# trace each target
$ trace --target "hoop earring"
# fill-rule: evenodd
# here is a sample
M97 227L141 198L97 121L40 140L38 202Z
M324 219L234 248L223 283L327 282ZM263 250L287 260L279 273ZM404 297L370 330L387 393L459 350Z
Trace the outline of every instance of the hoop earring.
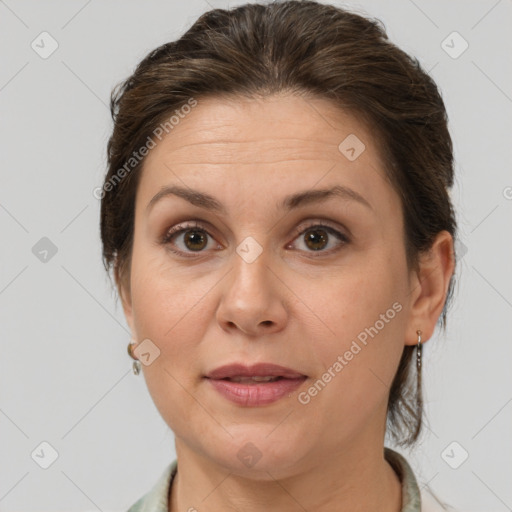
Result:
M416 353L417 357L417 368L418 374L420 373L421 369L422 349L422 340L421 336L422 332L421 330L417 330L418 340Z
M128 345L127 350L130 357L134 360L132 364L132 370L134 375L139 375L139 374L141 370L141 364L139 360L134 356L133 352L132 347L136 342L136 341L132 339Z

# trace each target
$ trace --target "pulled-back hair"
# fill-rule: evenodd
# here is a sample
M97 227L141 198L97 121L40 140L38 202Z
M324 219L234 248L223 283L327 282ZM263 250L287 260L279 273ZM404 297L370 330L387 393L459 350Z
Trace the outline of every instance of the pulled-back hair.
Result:
M177 40L162 45L149 53L138 65L133 74L111 91L111 110L114 126L107 148L108 168L102 194L100 223L104 266L108 273L113 268L117 286L121 283L129 290L136 193L144 159L133 161L133 153L145 145L157 127L191 103L207 97L225 98L230 97L263 98L282 92L331 100L333 104L352 113L371 127L381 153L387 177L401 199L404 224L404 241L408 270L418 270L420 254L430 249L437 234L444 229L455 239L456 221L448 191L454 180L452 147L444 104L436 85L419 63L390 42L381 23L337 7L310 1L285 1L266 4L248 4L229 10L215 9L205 13ZM387 419L388 431L400 446L413 445L421 432L423 408L420 373L413 376L413 346L405 346L397 372L390 388ZM439 323L446 330L446 312L453 294L454 278L453 274Z

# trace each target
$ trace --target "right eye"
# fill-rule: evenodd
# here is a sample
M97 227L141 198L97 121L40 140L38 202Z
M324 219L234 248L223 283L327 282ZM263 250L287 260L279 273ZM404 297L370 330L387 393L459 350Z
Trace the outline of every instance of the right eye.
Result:
M163 244L174 253L188 257L192 253L204 252L204 250L208 245L208 237L212 236L202 227L197 223L192 224L179 224L170 229L164 236L161 242ZM176 240L180 241L181 237L181 248L176 249Z

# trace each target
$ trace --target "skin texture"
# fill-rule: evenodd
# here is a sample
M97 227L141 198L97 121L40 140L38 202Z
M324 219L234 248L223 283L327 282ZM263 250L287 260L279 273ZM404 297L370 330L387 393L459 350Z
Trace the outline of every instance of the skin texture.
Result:
M444 304L453 266L453 239L447 232L440 233L418 274L406 268L401 205L397 194L387 180L372 133L356 118L324 100L282 95L261 100L200 98L197 105L147 156L137 193L130 289L119 282L124 311L134 339L139 343L148 337L161 353L151 364L142 366L148 389L161 415L175 434L179 469L171 490L170 510L247 511L330 511L337 510L398 512L401 508L400 480L382 455L388 393L404 346L417 344L416 330L421 328L424 342L431 337ZM234 362L270 362L286 366L309 377L293 395L259 408L235 405L216 392L203 376L219 366ZM397 302L402 308L307 405L297 399L332 366L364 329L374 325ZM337 186L349 187L367 199L372 208L337 196L287 212L277 206L285 196L301 191ZM156 193L165 185L177 185L210 194L225 206L226 214L213 213L172 195L160 200L148 212L147 205ZM193 232L198 222L205 238L186 242L186 233L178 234L167 246L159 242L172 226L186 223ZM305 241L303 230L315 235L324 223L350 238L347 244L328 232L326 246ZM352 162L337 147L351 133L365 143L365 150ZM249 235L258 242L263 251L253 263L247 263L235 250ZM255 445L262 456L254 466L246 467L236 455L248 443ZM172 253L169 246L187 253L190 258Z

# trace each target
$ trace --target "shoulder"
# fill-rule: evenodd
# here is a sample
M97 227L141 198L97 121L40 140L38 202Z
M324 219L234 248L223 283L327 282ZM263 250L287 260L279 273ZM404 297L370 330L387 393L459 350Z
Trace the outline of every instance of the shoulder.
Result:
M448 504L443 502L427 485L421 488L421 512L460 512Z
M385 446L384 455L386 459L392 466L400 478L402 485L402 508L401 512L457 512L454 508L440 500L430 488L427 484L420 485L415 475L411 466L404 455Z
M170 486L173 478L176 472L177 464L177 460L175 460L167 466L161 474L157 481L152 488L132 505L127 512L168 512L168 499Z

